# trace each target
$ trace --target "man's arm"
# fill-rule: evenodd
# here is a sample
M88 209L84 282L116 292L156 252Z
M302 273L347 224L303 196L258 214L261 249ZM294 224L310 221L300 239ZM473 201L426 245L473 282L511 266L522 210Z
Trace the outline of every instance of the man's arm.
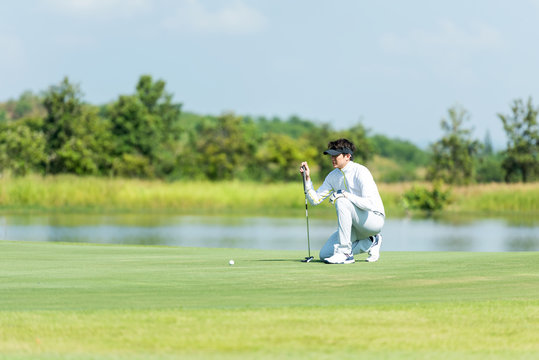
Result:
M367 197L361 197L357 195L345 191L344 196L357 207L363 210L370 211L374 211L378 210L375 207L375 203L371 198Z
M333 188L328 184L327 178L319 189L315 191L313 187L312 181L309 179L306 183L307 197L309 201L312 205L318 205L333 192Z
M310 169L307 162L302 162L300 169L300 173L305 173L306 184L306 191L307 197L309 201L312 205L318 205L333 192L333 188L329 184L327 177L321 187L316 191L313 189L313 185L310 176Z

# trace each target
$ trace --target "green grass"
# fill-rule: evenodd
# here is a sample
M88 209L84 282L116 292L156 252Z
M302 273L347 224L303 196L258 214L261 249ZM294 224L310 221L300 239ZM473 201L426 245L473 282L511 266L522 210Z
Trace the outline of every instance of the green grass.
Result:
M454 189L456 203L450 209L456 212L463 211L473 211L483 213L521 213L525 212L536 215L539 213L539 182L524 184L486 184L467 187L462 187Z
M302 182L265 184L250 182L231 181L227 182L175 182L169 183L158 180L148 180L82 177L66 175L41 177L34 175L23 177L0 177L0 211L85 211L114 212L137 211L162 211L193 214L230 213L244 214L279 215L302 214L301 210L304 206L304 196ZM503 215L512 214L535 216L539 215L539 182L530 184L486 184L452 188L453 203L443 212L450 213L471 213L489 216L495 214ZM402 194L413 186L409 183L391 184L378 184L388 216L404 215L405 210L402 205ZM335 212L328 202L324 202L314 213L328 214ZM315 179L315 186L320 184Z
M336 358L397 359L538 359L539 348L539 253L385 252L378 263L358 262L352 265L332 266L317 262L307 264L299 262L305 252L192 248L10 242L3 240L0 244L0 359L252 359L301 358L332 359ZM227 265L232 257L237 265Z
M304 207L304 196L302 182L292 183L261 184L250 182L180 182L168 183L160 180L114 179L63 175L46 177L32 176L16 178L0 178L0 209L9 210L15 209L28 210L90 210L95 209L99 211L153 211L151 210L197 213L219 213L225 211L248 213L255 212L285 212L290 209L297 210Z

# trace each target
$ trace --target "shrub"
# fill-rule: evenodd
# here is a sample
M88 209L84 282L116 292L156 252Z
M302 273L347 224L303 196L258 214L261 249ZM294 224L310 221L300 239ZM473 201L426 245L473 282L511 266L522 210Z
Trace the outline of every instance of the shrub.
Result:
M432 189L420 186L414 186L403 194L403 203L406 210L422 210L430 213L441 210L451 202L451 190L449 189L444 190L443 182L438 181L432 184Z

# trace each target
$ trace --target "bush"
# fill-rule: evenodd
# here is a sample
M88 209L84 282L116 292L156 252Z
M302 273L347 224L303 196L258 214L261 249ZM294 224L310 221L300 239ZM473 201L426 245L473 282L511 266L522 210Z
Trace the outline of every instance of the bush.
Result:
M403 203L406 210L422 210L430 213L441 210L451 202L451 189L443 190L443 182L434 182L431 189L419 186L414 186L403 194Z

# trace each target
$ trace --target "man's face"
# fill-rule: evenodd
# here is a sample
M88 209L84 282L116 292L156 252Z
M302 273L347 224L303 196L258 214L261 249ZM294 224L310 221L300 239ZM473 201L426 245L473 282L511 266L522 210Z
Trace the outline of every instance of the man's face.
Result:
M350 154L338 154L340 155L332 156L331 155L332 164L334 168L338 168L341 169L345 167L348 163L350 160Z

